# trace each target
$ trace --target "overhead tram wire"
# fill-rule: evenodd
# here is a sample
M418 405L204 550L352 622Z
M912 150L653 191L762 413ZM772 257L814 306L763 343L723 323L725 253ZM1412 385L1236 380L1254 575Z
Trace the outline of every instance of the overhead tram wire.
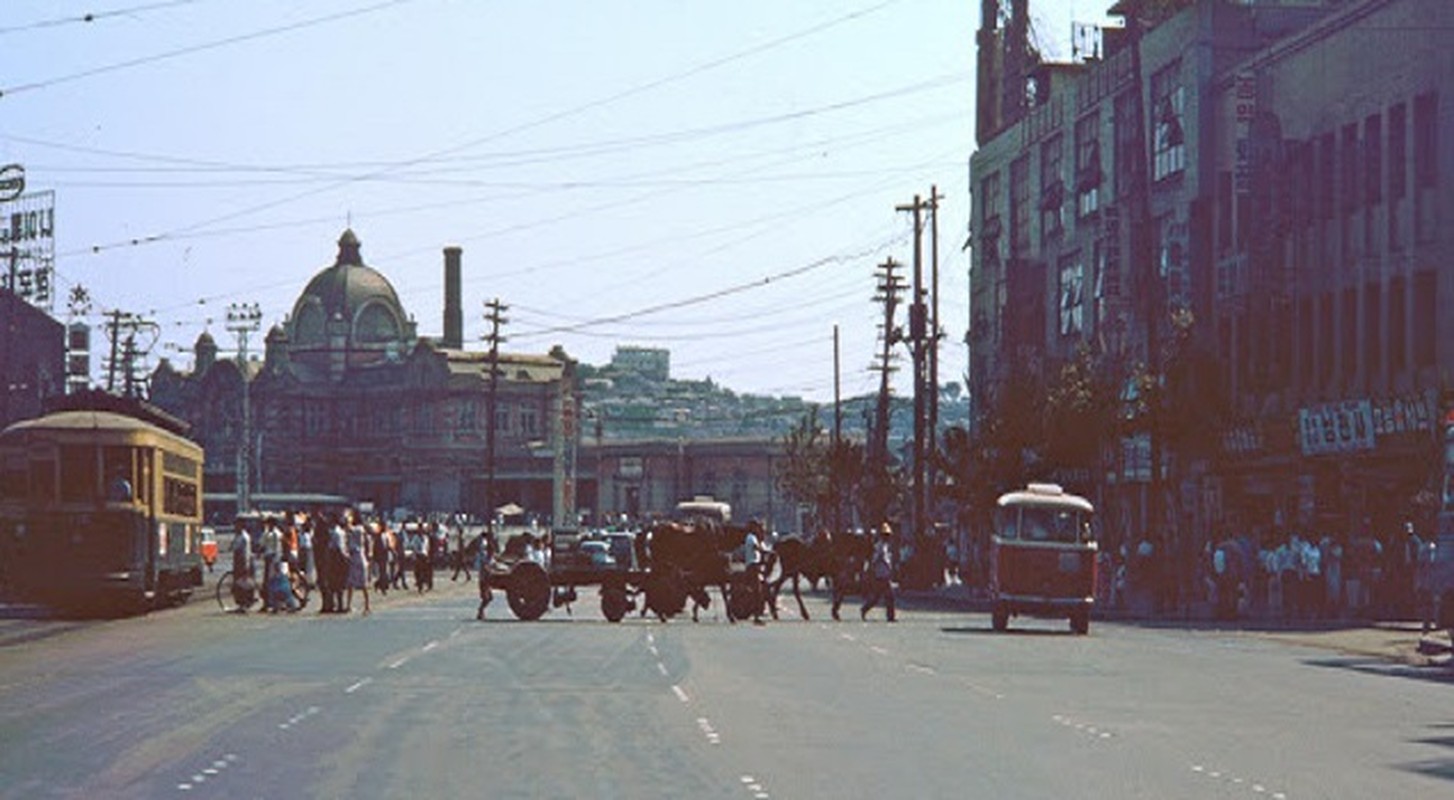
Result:
M837 254L817 259L807 264L745 283L734 285L710 292L673 301L651 305L638 310L605 316L577 324L565 325L517 334L517 338L537 337L569 332L658 313L668 310L688 307L767 286L773 283L795 277L829 265L872 256L901 237L894 237L858 252L846 254Z
M8 87L0 88L0 98L24 92L43 89L99 75L207 51L246 41L259 39L375 12L391 7L416 2L416 0L387 0L372 5L332 14L282 26L278 26L209 42L84 70L44 80Z
M698 140L819 116L931 90L955 86L968 79L968 73L955 72L881 92L795 111L708 126L577 145L477 156L432 157L409 162L408 166L431 165L429 170L405 172L395 169L391 172L413 175L455 174L476 169L494 170L585 159L597 159L601 156ZM168 166L73 168L78 171L159 173L196 172L229 172L295 175L322 180L349 180L351 176L336 171L361 168L390 170L391 163L374 161L306 164L248 164L55 143L27 136L0 134L1 139L69 152L156 162ZM920 129L927 124L958 119L962 114L940 114L930 119L884 126L887 130L905 127ZM359 180L388 180L384 173L367 175ZM811 148L817 145L809 141L795 148ZM659 174L666 170L655 170L643 174ZM493 162L473 165L477 161Z
M124 16L132 17L152 11L204 2L204 0L167 0L163 2L157 2L124 8L93 12L88 12L79 16L66 16L0 28L0 36L16 33L77 24L88 24L114 17Z
M676 167L669 167L637 174L649 175L707 166L719 166L780 153L815 149L829 144L864 140L899 129L912 129L917 125L928 124L923 120L859 132L847 137L831 137L786 148L781 148L722 159L717 159ZM492 193L483 197L466 200L455 199L361 211L360 216L375 217L424 212L447 208L456 208L479 203L503 202L543 193L539 190L504 193ZM171 235L169 239L173 241L185 241L241 235L334 222L336 216L323 216ZM132 240L105 245L96 245L59 252L57 258L67 258L131 245ZM430 247L412 249L388 255L388 259L404 257L434 250ZM0 139L30 142L43 146L63 147L30 139L0 134ZM928 122L956 119L958 115L953 114L932 118ZM84 152L90 148L78 148Z
M361 175L348 178L320 187L244 208L184 226L173 231L156 234L140 239L132 240L132 244L150 244L167 240L177 233L185 233L281 206L365 180L375 175L477 147L483 144L537 128L690 78L872 14L903 0L884 0L872 6L855 11L727 56L711 60L678 73L643 83L600 99L590 101L522 123L452 146ZM389 5L413 0L390 0Z

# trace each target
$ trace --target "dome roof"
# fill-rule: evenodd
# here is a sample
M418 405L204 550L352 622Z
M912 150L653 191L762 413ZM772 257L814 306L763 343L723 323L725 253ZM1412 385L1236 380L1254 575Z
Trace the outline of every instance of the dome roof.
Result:
M216 348L216 344L214 339L210 333L204 330L199 336L195 344L196 348L207 347Z
M384 275L363 263L360 254L360 242L352 229L344 231L338 242L339 250L335 263L316 274L308 284L295 307L296 312L310 297L320 304L329 319L353 320L355 314L372 300L380 300L402 320L405 316L395 290Z

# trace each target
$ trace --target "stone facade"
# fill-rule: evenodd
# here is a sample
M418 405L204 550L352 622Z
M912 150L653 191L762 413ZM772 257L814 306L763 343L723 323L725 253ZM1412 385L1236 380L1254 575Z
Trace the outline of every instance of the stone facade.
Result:
M216 343L208 332L198 337L193 371L183 374L164 362L152 377L152 402L191 422L207 453L206 488L210 494L235 493L244 379L248 382L252 458L249 482L252 493L322 493L371 502L380 510L403 509L419 512L486 512L488 354L449 348L418 334L386 277L363 263L357 238L349 230L341 237L338 260L312 277L285 323L268 331L263 360L218 359ZM501 354L496 410L495 505L514 502L548 517L552 508L555 458L550 446L563 388L573 382L571 362L563 355Z

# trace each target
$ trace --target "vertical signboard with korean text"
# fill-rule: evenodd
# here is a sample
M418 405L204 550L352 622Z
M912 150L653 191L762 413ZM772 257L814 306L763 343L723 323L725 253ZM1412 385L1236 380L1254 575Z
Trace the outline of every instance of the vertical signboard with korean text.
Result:
M0 284L30 304L49 312L54 309L54 191L18 195L9 199L0 199Z

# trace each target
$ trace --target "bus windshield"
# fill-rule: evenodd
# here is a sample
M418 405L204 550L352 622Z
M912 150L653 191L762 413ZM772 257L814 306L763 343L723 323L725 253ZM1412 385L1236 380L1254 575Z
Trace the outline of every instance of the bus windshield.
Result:
M1030 504L1009 506L998 509L996 531L1002 538L1032 542L1065 543L1077 543L1090 540L1089 515L1076 508L1064 506Z

